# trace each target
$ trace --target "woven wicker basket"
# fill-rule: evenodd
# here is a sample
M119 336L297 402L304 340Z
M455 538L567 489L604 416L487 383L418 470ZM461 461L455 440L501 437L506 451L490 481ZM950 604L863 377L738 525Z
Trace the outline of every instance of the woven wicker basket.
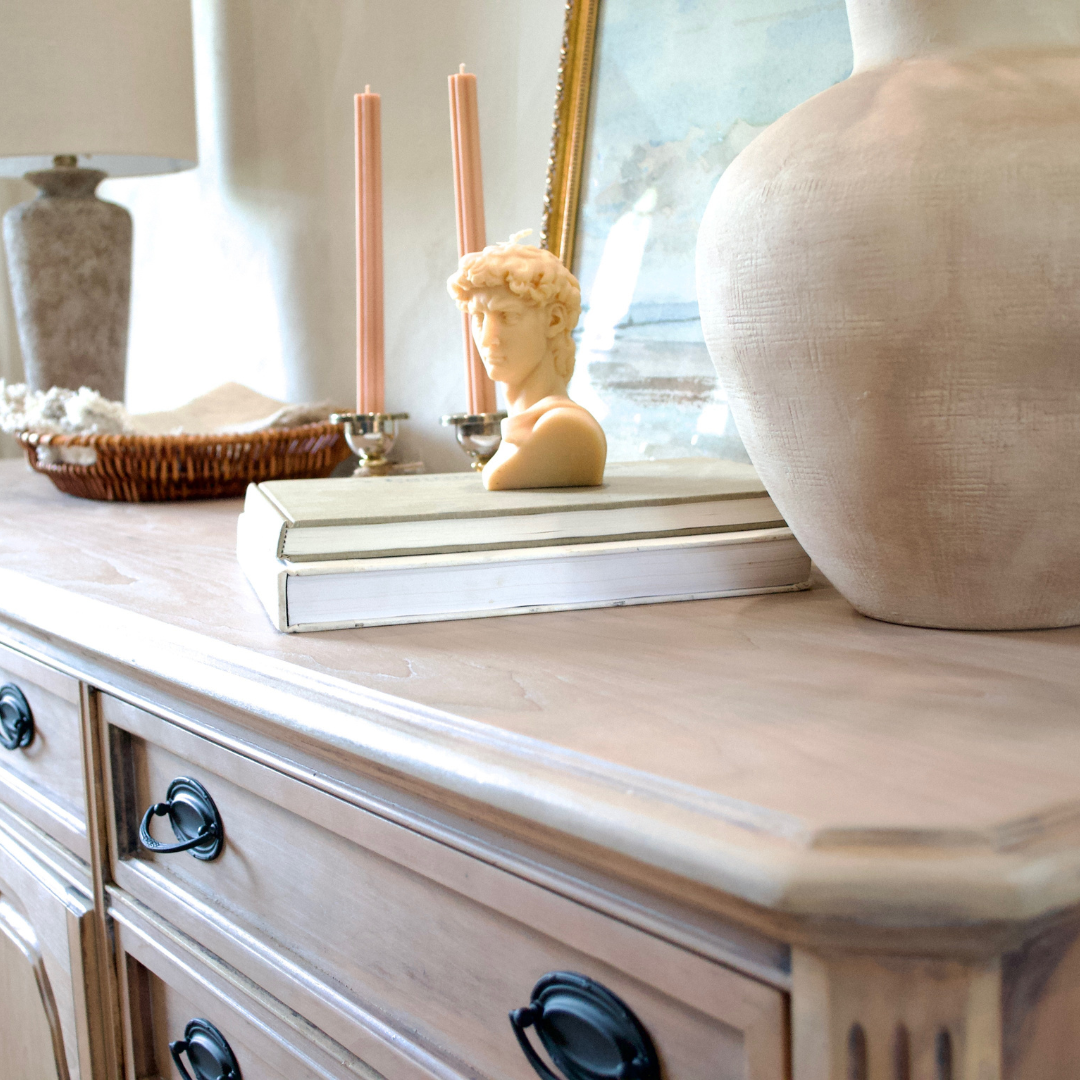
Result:
M57 488L68 494L96 500L143 502L240 497L249 483L274 479L325 477L350 454L340 425L323 422L303 426L239 434L142 436L138 435L47 435L25 432L18 436L33 469L50 477ZM73 464L59 460L62 448L92 447L93 464Z

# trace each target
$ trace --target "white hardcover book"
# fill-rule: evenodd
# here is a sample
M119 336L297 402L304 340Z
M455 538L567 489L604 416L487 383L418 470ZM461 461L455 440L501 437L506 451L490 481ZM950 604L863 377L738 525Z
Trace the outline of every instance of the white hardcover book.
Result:
M296 562L463 552L651 538L783 526L783 520L750 464L700 458L609 464L602 487L594 488L485 492L479 475L470 473L349 479L271 481L249 488L245 506L252 528L259 528L276 555Z
M275 626L285 633L710 598L799 589L807 587L811 562L787 527L691 536L460 553L297 563L277 557L263 530L244 512L238 526L238 559Z

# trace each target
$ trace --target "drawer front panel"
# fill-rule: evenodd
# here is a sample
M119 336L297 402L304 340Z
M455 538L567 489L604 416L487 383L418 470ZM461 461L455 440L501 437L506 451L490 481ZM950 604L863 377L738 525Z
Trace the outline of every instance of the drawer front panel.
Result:
M120 986L125 1053L135 1077L178 1076L169 1044L183 1040L191 1020L207 1021L224 1042L245 1080L378 1080L378 1075L314 1029L305 1030L281 1003L245 980L220 960L121 895L113 893L110 913L115 920L120 958ZM191 1074L190 1059L181 1048L181 1060Z
M509 1027L509 1010L528 1004L532 986L547 972L565 970L586 974L620 996L647 1027L661 1056L666 1080L782 1079L785 1068L786 1023L784 994L616 921L118 702L104 703L105 717L129 733L113 733L119 885L219 951L234 949L227 959L264 981L272 977L231 938L257 942L247 953L279 949L297 967L415 1045L417 1055L443 1064L432 1071L530 1080L533 1075ZM140 815L180 776L194 778L210 792L224 822L225 844L220 857L205 863L185 853L155 856L139 848L135 835ZM274 993L378 1068L368 1048L303 990L274 975ZM161 842L173 839L167 820L156 817L151 828Z
M0 798L6 803L85 859L90 858L86 827L86 807L82 752L79 685L77 680L45 666L17 652L0 646L0 686L12 685L21 692L30 708L34 727L33 737L28 745L12 750L0 747Z

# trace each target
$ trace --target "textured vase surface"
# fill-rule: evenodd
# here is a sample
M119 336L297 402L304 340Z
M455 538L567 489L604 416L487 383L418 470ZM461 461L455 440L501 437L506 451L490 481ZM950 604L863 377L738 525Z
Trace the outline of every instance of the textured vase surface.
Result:
M37 198L9 209L4 218L4 236L13 299L27 382L32 389L91 387L110 400L124 400L132 253L132 222L127 209L97 198L94 191L105 175L101 171L71 167L28 174L27 178L41 189Z
M757 138L722 176L702 226L698 252L699 297L708 344L751 458L789 524L821 569L859 611L882 620L933 627L988 629L1049 627L1080 624L1080 4L1056 0L848 0L856 62L852 77L796 108Z

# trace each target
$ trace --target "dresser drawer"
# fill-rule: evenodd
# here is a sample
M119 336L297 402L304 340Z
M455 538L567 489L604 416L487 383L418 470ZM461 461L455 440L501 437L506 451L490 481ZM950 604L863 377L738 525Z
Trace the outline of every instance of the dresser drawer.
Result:
M245 1080L379 1080L372 1070L221 960L118 891L111 892L109 910L115 924L125 1056L135 1077L178 1077L171 1045L188 1039L202 1048L176 1047L182 1064L193 1077L192 1057L209 1054L230 1067L234 1065ZM205 1070L204 1075L219 1076L219 1069Z
M32 736L25 744L12 749L0 745L0 799L86 860L90 858L86 824L86 809L78 681L4 646L0 646L0 687L8 691L4 698L9 730L11 719L25 701L32 719Z
M528 1004L534 983L551 971L575 971L596 980L623 999L649 1031L663 1061L667 1080L730 1079L781 1080L786 1074L786 998L784 992L707 960L388 820L124 703L103 697L102 712L110 727L116 836L114 878L120 887L233 965L387 1076L474 1075L529 1080L533 1075L510 1028L509 1011ZM223 820L225 844L218 858L203 862L186 853L152 855L138 844L139 820L179 776L194 779L209 792ZM158 842L174 840L167 819L155 818L149 827Z

